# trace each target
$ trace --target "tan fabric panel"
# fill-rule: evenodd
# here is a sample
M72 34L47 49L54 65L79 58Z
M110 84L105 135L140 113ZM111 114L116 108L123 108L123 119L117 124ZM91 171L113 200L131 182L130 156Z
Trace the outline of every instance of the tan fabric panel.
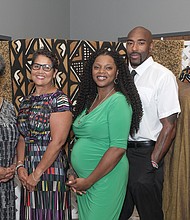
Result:
M154 40L154 45L153 49L152 54L155 60L156 61L171 70L178 79L180 72L181 74L182 58L182 51L184 47L184 41L182 40Z
M178 119L177 130L176 137L171 148L165 158L165 177L163 193L163 207L165 215L165 220L186 220L190 219L190 134L189 136L190 130L190 84L188 83L178 81L179 89L179 93L181 108L181 113Z
M7 100L11 102L12 102L12 92L11 79L10 66L9 49L9 42L7 41L0 41L0 53L3 57L6 65L5 72L6 73L2 76L0 76L0 96L4 97Z

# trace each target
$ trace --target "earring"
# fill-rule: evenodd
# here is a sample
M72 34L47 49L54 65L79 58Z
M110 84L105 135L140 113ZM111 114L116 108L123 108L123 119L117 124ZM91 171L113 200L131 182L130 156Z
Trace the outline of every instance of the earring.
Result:
M118 84L118 79L117 76L114 80L114 84Z

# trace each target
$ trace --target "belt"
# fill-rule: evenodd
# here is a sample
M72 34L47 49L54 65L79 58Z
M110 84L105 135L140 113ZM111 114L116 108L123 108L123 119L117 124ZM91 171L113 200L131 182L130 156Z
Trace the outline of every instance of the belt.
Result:
M128 141L128 148L135 148L146 147L150 147L154 146L156 142L152 140L148 140L150 141Z

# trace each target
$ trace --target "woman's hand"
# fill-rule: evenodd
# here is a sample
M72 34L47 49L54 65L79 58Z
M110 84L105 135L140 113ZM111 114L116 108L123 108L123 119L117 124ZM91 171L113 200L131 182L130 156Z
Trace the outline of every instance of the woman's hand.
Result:
M40 176L37 180L36 177L37 176L33 173L35 172L32 173L28 176L26 184L27 190L31 191L30 192L34 191L35 187L38 183L40 179Z
M25 187L26 185L27 180L28 176L27 170L23 167L20 167L17 172L18 173L18 177L22 185Z
M4 179L7 173L7 169L3 167L0 167L0 182L4 182L2 180Z
M10 165L12 166L6 168L7 170L7 174L5 175L5 179L7 179L7 181L13 178L15 174L15 166L16 168L15 164Z
M67 183L66 182L67 187L68 185L72 191L76 193L76 189L71 185L77 182L76 181L75 179L76 179L74 175L69 175L68 179L69 179Z
M13 178L15 173L15 165L12 165L9 167L4 168L6 167L0 167L0 182L6 182Z
M85 194L87 189L91 187L90 186L88 182L87 182L85 178L74 178L74 176L70 175L69 178L69 182L68 180L67 184L71 189L74 192L80 195Z

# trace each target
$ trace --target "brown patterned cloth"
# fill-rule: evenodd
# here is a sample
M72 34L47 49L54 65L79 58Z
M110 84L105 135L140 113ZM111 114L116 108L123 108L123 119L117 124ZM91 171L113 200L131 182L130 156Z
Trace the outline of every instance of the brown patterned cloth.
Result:
M153 56L155 61L163 65L172 71L177 78L178 78L180 73L181 73L182 61L182 51L184 47L184 41L182 40L154 40L154 45L152 53Z
M163 207L165 215L165 220L186 220L190 219L190 146L190 113L189 115L190 109L190 83L184 83L178 80L179 89L179 93L181 108L181 113L178 119L176 138L175 139L172 146L167 154L165 158L165 173L164 177L165 179L164 183L163 196Z
M53 51L58 58L59 62L58 71L55 82L56 86L60 89L73 101L74 101L78 91L78 84L80 81L80 76L83 72L84 63L88 58L96 49L103 48L112 48L118 51L121 55L125 55L126 52L123 44L119 42L88 41L84 40L73 40L55 39L33 38L30 39L26 39L11 41L10 44L11 69L11 73L13 90L13 102L15 106L17 111L21 100L23 96L30 94L34 88L34 84L28 80L30 80L30 69L31 59L34 51L42 47L46 48Z
M6 99L7 101L12 102L12 97L11 74L10 62L9 51L9 42L7 41L0 41L0 53L2 56L5 62L6 68L5 66L5 71L3 76L0 76L0 96Z

